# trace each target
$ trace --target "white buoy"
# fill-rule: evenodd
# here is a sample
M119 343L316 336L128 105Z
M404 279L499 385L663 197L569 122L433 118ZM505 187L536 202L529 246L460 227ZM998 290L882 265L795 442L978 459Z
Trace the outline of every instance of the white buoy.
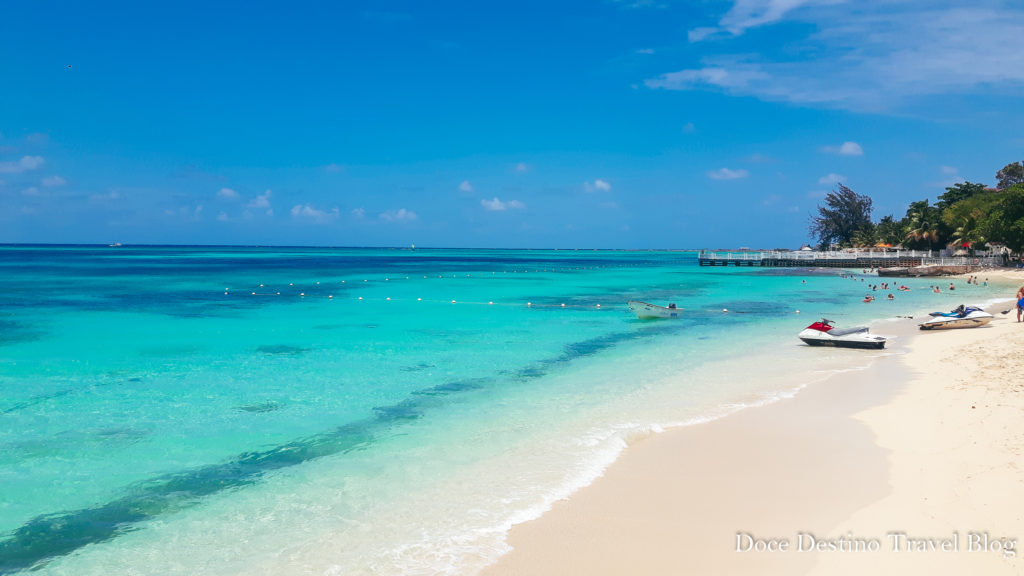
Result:
M417 298L417 301L422 301L422 298Z
M333 295L329 295L328 297L329 299L333 299Z
M795 312L796 314L800 314L800 310L796 310Z
M455 302L457 301L453 299L451 302L453 304L457 303Z
M727 308L723 308L723 313L727 313L728 311L728 309Z
M599 308L601 307L601 304L597 304L596 307Z
M561 306L562 307L564 308L566 306L565 303L562 303Z
M255 295L256 295L256 292L253 292L250 294Z
M389 297L387 297L386 300L389 301L392 299Z
M361 297L358 297L358 300L363 300L363 297L359 296Z
M300 293L301 298L302 297L306 296L305 295L304 291L303 293Z
M262 284L258 285L261 287L264 287L264 285Z
M529 302L527 304L528 307L532 306L532 304L533 303Z
M293 283L289 283L289 286L294 286L294 284Z

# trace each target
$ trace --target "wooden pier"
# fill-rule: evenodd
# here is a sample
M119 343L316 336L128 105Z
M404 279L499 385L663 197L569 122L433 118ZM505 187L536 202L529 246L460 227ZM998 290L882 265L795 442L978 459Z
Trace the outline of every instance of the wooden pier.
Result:
M888 252L878 251L844 252L788 251L702 251L698 256L698 265L705 266L796 267L809 268L823 267L836 268L855 268L914 267L924 265L931 256L928 252L918 251L902 251Z

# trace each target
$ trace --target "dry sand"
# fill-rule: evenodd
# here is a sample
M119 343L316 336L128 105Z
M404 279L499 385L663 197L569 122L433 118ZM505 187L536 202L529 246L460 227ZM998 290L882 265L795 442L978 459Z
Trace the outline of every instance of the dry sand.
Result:
M593 484L556 505L540 519L514 527L508 538L513 550L482 573L487 576L509 575L854 574L1022 574L1024 566L1016 541L1024 537L1024 471L1019 463L1024 440L1024 328L1006 304L995 307L996 320L984 328L915 334L915 325L908 323L890 347L893 353L864 371L843 374L808 389L789 400L742 412L710 423L669 431L634 444ZM788 550L737 552L737 533L788 541ZM842 548L844 536L878 544L877 551L809 550L808 534ZM1007 272L1007 278L1024 281L1024 274ZM899 531L916 540L896 540Z

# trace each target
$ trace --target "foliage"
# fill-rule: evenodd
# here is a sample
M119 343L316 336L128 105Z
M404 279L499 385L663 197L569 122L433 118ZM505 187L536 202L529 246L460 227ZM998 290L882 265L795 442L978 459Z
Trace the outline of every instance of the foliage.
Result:
M887 244L891 246L896 246L901 244L905 238L906 234L906 229L902 222L896 221L892 215L887 215L880 220L875 228L875 234L877 242Z
M997 183L997 189L1003 190L1018 184L1024 183L1024 163L1020 162L1015 162L1007 165L996 173Z
M939 196L935 206L939 209L943 211L949 208L953 205L974 196L985 192L986 188L984 184L965 181L946 188L946 193Z
M905 219L907 230L905 238L911 248L920 248L927 247L930 251L941 238L940 222L942 224L942 213L935 207L930 205L927 199L921 201L913 202L908 209Z
M951 244L958 247L969 244L972 249L985 244L989 237L989 228L988 219L995 204L999 201L1003 194L999 192L983 191L955 202L943 211L942 220L952 229Z
M811 236L817 238L819 246L824 248L832 244L837 244L841 246L848 246L852 244L853 238L857 231L871 224L872 198L859 194L840 183L837 191L830 192L825 199L826 206L818 206L818 216L812 218L809 228Z
M982 227L990 242L994 241L1003 242L1011 251L1020 252L1024 247L1024 183L1019 183L999 193L992 205L989 214L983 218Z

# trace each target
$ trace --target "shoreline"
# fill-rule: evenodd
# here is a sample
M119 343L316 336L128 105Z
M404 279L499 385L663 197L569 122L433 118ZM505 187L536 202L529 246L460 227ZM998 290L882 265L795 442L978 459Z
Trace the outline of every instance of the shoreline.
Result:
M1016 325L1011 303L988 306L996 318L987 328L920 334L913 319L886 325L886 332L900 336L890 343L889 354L862 371L838 375L800 391L796 396L704 423L668 430L629 445L599 479L555 504L542 517L514 526L506 537L513 550L479 573L488 576L523 574L858 573L872 569L961 573L967 570L998 574L1016 571L1016 557L967 552L975 536L1016 539L1020 516L1001 503L1023 493L1024 476L1014 463L1015 444L993 440L992 435L1012 434L1016 423L1008 422L996 432L951 415L965 394L977 387L969 364L947 360L951 350L969 346L974 362L985 362L985 349L1010 338L1010 345L1024 346L1024 329L1009 333ZM974 503L994 513L978 519L947 493L954 485L962 492L967 483L957 474L966 469L986 470L999 492L979 493ZM891 553L890 531L939 540L955 537L959 552ZM795 551L797 543L806 548L810 537L837 542L845 538L880 541L881 551L860 553ZM787 540L792 548L785 552L736 552L737 532L759 539ZM960 459L948 462L942 450L922 452L932 437L952 446L964 435L974 438L975 450L954 451ZM1024 282L1024 274L1005 271L986 275L997 282ZM994 367L987 379L998 379L1014 371ZM944 386L937 405L933 381L957 383ZM1024 402L1010 398L1017 411L1024 410ZM928 495L914 493L924 484ZM998 314L1010 306L1010 315Z

